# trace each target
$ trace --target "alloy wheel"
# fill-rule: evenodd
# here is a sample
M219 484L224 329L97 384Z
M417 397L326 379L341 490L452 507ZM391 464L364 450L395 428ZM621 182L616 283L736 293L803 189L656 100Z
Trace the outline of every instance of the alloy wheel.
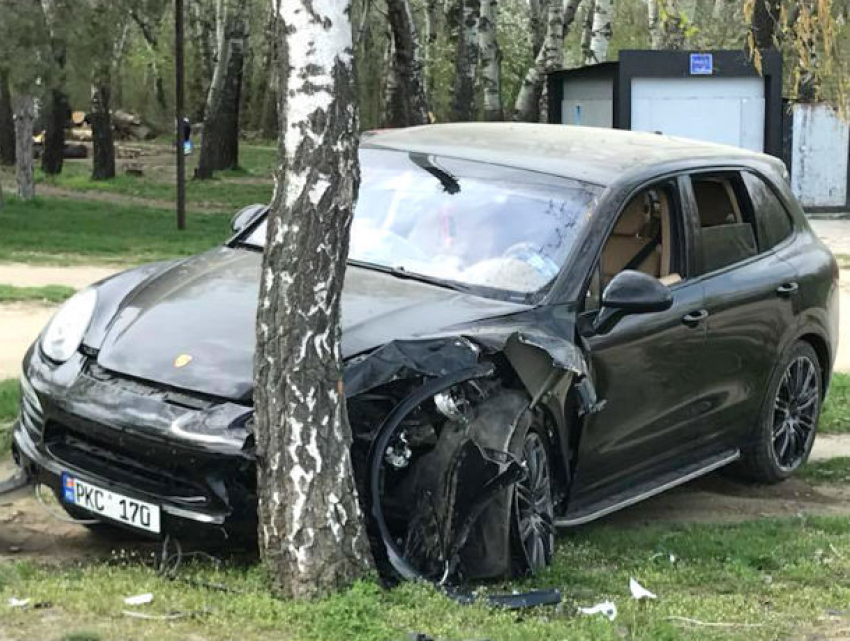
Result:
M547 566L551 559L554 546L554 507L551 488L551 475L547 449L540 435L532 431L526 437L523 447L522 460L527 472L525 478L516 484L515 505L517 529L529 570L535 572Z
M791 471L800 466L809 450L814 434L819 411L820 400L818 374L816 365L807 356L798 356L788 366L779 385L774 403L772 434L773 449L777 464L784 471Z

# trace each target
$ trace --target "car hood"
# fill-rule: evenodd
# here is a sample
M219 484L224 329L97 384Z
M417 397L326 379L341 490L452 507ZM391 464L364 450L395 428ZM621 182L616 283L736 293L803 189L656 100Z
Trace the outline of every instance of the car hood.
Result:
M262 256L254 251L220 248L171 266L134 289L120 305L107 328L98 353L98 363L110 371L176 388L233 400L249 400L252 392L256 318ZM479 297L354 266L347 269L342 300L342 354L345 359L395 340L438 335L458 331L472 322L523 311L528 306Z

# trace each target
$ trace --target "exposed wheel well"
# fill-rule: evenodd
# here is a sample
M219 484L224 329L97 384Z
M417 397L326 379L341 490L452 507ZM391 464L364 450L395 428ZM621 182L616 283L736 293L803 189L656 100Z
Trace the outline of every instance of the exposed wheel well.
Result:
M813 348L817 356L822 376L822 392L825 397L830 378L830 357L829 348L825 340L819 334L810 333L799 337L798 340L806 342Z

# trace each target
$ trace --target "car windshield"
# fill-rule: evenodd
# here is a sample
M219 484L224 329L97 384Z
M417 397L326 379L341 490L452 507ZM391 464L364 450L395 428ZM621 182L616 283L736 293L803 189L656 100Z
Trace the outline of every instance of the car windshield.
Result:
M349 260L356 264L384 269L409 278L421 277L481 291L485 295L528 298L551 285L566 260L585 221L592 215L601 187L566 178L490 164L408 152L361 149L361 186L352 225ZM266 224L262 222L242 241L261 248L266 240Z

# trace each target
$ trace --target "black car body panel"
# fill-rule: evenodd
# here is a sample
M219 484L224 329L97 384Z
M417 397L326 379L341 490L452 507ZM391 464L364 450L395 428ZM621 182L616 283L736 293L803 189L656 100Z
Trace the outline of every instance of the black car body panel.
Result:
M504 550L510 534L510 489L518 481L517 440L531 423L544 434L552 454L555 518L562 525L582 523L735 460L751 436L777 363L796 341L808 341L818 355L825 386L829 383L838 337L837 263L813 234L775 159L734 149L646 134L530 125L449 125L397 131L365 138L363 149L405 152L449 193L467 184L438 167L441 158L484 164L492 175L499 166L593 182L598 198L574 223L575 241L553 281L525 302L418 279L405 272L349 265L342 298L344 381L354 439L353 461L377 556L403 576L453 571L469 576L496 576L510 569L481 550ZM52 362L34 345L24 362L22 411L14 435L14 455L31 474L58 490L64 470L162 506L167 531L182 525L251 531L255 516L251 407L256 309L262 255L243 244L249 228L223 247L194 258L142 267L98 283L98 304L78 353L62 365ZM672 272L665 305L649 313L624 313L605 331L594 330L604 295L593 290L629 205L650 192L658 208L657 185L673 227L664 232L673 254L653 245ZM748 257L706 273L706 229L696 188L702 179L733 187L742 210L752 199L743 188L745 172L762 180L790 217L788 236L770 248L750 220L757 246ZM477 487L466 479L464 506L444 500L429 514L410 515L411 505L422 512L414 480L418 475L432 492L444 492L466 474L461 459L480 470ZM409 519L428 529L438 522L448 545L440 550L404 530ZM468 418L451 395L484 409ZM458 425L468 425L468 439L443 437ZM376 495L380 474L390 475L386 495ZM643 230L623 235L626 243L648 238ZM631 271L640 252L615 271Z

